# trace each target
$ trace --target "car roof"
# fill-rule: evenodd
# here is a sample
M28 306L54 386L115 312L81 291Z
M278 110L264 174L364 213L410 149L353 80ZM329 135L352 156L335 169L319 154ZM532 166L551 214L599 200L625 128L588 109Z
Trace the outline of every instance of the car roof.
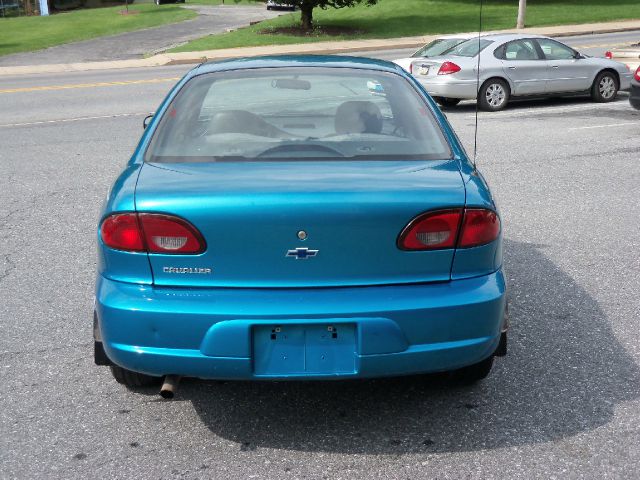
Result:
M482 34L482 38L484 39L496 41L507 41L520 39L535 38L548 38L541 35L535 34L511 33L489 33L485 34Z
M246 69L273 68L301 67L354 68L401 73L402 69L395 64L387 61L361 57L322 55L280 55L276 56L250 57L203 63L191 71L193 75L207 73Z

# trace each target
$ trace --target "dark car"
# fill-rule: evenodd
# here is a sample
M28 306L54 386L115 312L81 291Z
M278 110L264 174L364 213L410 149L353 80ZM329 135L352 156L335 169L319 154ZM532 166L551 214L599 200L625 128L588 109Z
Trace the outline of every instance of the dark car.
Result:
M631 83L630 92L630 98L629 100L631 105L636 109L640 109L640 67L639 65L635 72L633 79Z

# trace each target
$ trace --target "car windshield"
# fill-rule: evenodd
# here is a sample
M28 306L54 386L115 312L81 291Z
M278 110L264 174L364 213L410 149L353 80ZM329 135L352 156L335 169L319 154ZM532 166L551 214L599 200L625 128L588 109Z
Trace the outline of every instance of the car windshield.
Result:
M186 83L165 111L145 155L145 161L167 163L235 161L321 160L430 160L451 158L451 151L439 125L424 100L404 77L398 74L363 69L308 67L237 70L199 75Z
M478 38L473 38L458 44L450 49L445 51L442 55L448 55L466 57L474 57L481 51L493 42L490 40L483 39L478 41Z
M444 52L448 50L465 41L465 38L447 38L445 39L436 39L426 45L414 53L411 57L428 57L439 56Z

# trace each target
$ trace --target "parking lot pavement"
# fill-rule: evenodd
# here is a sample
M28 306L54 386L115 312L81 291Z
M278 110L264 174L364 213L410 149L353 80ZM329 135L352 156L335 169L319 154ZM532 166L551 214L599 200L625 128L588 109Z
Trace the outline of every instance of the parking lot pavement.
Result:
M640 342L638 338L640 267L639 182L640 117L623 96L612 104L595 104L579 99L518 103L501 113L480 113L478 165L492 186L503 215L512 325L508 357L498 360L490 378L475 387L455 387L438 377L415 377L371 381L323 383L222 383L184 380L175 402L162 401L155 390L128 391L114 382L106 369L92 365L91 321L97 215L107 189L136 145L144 112L152 111L172 83L168 81L120 85L111 87L30 91L0 94L5 109L0 127L0 306L0 396L0 461L2 478L393 478L635 478L640 468ZM469 151L473 145L474 105L465 103L446 112ZM160 70L168 79L177 74L174 70Z

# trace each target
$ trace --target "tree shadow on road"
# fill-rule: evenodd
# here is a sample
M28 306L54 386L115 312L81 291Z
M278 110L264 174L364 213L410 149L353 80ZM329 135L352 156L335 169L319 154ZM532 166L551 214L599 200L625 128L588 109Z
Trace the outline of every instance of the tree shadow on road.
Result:
M498 360L489 379L471 388L451 385L442 376L410 377L381 380L338 382L223 383L186 381L179 396L190 401L206 426L217 436L237 442L240 449L271 448L293 450L369 454L399 454L480 450L532 444L573 436L607 424L612 418L617 404L637 398L640 394L640 373L634 361L616 339L604 312L592 297L546 257L541 246L507 241L505 254L510 287L512 329L508 357Z

